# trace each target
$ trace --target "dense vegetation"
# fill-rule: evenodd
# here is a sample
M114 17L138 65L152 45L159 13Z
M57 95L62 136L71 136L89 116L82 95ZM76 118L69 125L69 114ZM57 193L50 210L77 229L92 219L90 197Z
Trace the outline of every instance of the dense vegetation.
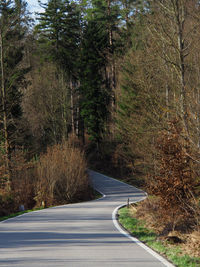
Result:
M88 182L85 172L86 166L83 150L91 167L123 177L127 177L130 182L144 184L149 192L155 195L159 205L159 221L169 229L182 229L184 224L189 229L199 228L200 210L199 204L200 194L199 164L200 140L200 48L199 44L200 30L200 8L199 1L191 0L150 1L140 0L88 0L84 1L58 0L50 0L45 4L41 4L44 11L36 15L36 23L31 19L27 9L27 3L23 0L3 0L0 4L0 77L1 86L0 101L0 209L2 215L15 210L21 204L29 207L76 201L88 197Z

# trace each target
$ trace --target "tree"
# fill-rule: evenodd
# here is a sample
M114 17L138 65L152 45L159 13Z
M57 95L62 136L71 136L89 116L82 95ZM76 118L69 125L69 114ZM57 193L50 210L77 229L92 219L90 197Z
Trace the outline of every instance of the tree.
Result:
M139 35L134 35L132 46L124 58L120 78L121 89L118 98L118 125L120 137L126 155L128 154L129 159L140 156L143 165L142 171L148 173L146 181L148 187L154 187L154 193L160 196L164 192L162 200L166 205L162 204L167 216L171 219L167 206L169 198L172 203L176 203L175 209L182 215L190 209L198 211L198 203L199 192L195 191L195 184L199 175L199 133L199 48L198 44L199 28L199 4L195 1L180 1L150 1L150 10L144 17L142 30ZM172 197L176 198L173 202Z
M111 110L114 109L115 101L116 78L115 55L115 51L118 46L117 42L116 42L120 16L119 13L119 6L117 2L108 0L98 1L100 0L92 0L88 6L85 18L86 19L85 28L82 38L83 49L82 47L81 70L83 70L81 77L81 89L83 96L81 101L82 105L81 112L84 118L86 128L92 139L98 144L102 138L102 133L109 129L109 122L111 119ZM94 77L93 81L90 79Z
M29 149L31 148L38 153L46 148L49 144L55 144L59 142L67 137L68 128L70 128L70 108L69 97L67 93L65 81L63 79L63 75L57 73L57 68L54 64L50 62L46 62L45 64L37 64L36 61L39 61L38 57L35 56L35 62L33 65L31 72L31 78L30 76L31 84L27 88L23 96L23 116L28 123L28 127L32 136L31 141L29 145Z
M132 169L135 173L135 161L140 158L141 165L145 163L145 168L142 168L142 172L149 170L153 166L152 155L152 147L153 141L157 133L158 127L163 127L162 117L163 111L161 108L163 105L162 90L162 86L160 74L162 67L156 55L157 51L154 51L154 44L148 33L146 19L149 15L149 13L138 12L137 15L135 13L134 20L132 17L132 27L127 30L132 34L128 37L131 39L131 46L126 48L123 57L121 58L118 79L119 85L116 93L117 105L115 117L116 119L116 126L117 140L120 148L119 155L127 164L126 168ZM154 58L153 64L151 63Z
M108 44L108 36L105 32L104 26L95 18L88 21L84 31L83 36L81 55L81 63L82 63L80 75L81 87L80 86L81 98L81 114L83 118L88 132L92 140L99 146L105 127L105 122L108 117L108 111L109 99L110 95L107 87L106 86L105 74L106 62L106 51Z
M52 0L43 6L45 7L45 13L39 13L38 19L39 23L36 27L36 32L38 35L39 48L44 61L49 61L55 63L58 69L57 73L58 77L61 73L66 84L66 90L68 90L69 98L71 105L71 130L74 134L76 128L75 123L75 117L78 117L77 113L76 104L77 101L76 90L79 84L77 74L78 73L79 49L81 34L81 12L78 4L72 1L64 0Z
M28 69L22 66L23 54L24 46L23 42L27 29L27 25L26 2L20 0L10 1L3 0L0 4L0 47L1 51L0 66L1 72L0 76L1 84L1 129L3 132L3 140L5 149L6 167L8 174L8 181L11 185L11 169L10 167L11 153L16 143L16 134L17 130L16 125L17 121L22 114L20 105L21 97L21 87L25 86L25 82L24 77L28 70Z
M159 1L152 1L151 5L154 12L150 18L151 22L151 26L148 27L152 35L152 39L156 40L156 45L161 62L166 65L166 73L169 75L166 83L166 102L173 107L176 114L181 117L184 127L188 136L192 142L190 124L191 117L189 107L189 95L194 93L191 84L191 80L190 78L194 69L192 61L195 59L192 59L194 50L194 46L197 33L197 29L199 24L198 11L199 13L199 6L198 1L193 0L189 1L176 0L172 0L167 2Z
M71 67L75 65L75 56L78 50L78 46L80 42L80 11L78 6L76 3L65 0L51 0L46 4L41 4L45 9L44 13L39 13L37 19L39 22L35 29L38 36L38 40L40 44L40 48L48 60L50 60L57 63L59 67L69 71L75 68Z

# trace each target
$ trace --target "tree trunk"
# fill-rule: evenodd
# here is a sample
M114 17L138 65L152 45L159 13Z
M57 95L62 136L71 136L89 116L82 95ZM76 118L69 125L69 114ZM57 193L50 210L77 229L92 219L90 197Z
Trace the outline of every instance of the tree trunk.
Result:
M72 131L72 135L75 136L75 126L74 111L74 93L73 86L72 77L70 77L70 93L71 107L70 106L71 110L71 123Z
M166 106L167 110L166 115L167 121L169 118L169 87L167 83L166 88Z
M198 135L197 146L199 150L200 148L200 120L199 116L200 112L200 91L198 87L197 92L197 116L196 114L197 120L197 137Z
M187 113L186 102L186 91L185 72L185 55L186 51L184 39L183 34L184 30L185 18L186 14L185 13L185 8L184 3L180 3L180 0L175 0L174 5L174 10L176 18L177 27L178 33L178 50L179 56L180 80L180 86L181 84L180 93L181 115L186 132L188 133Z
M3 43L3 38L1 30L0 33L0 41L1 53L0 57L1 73L1 84L2 98L3 116L3 125L5 144L5 161L8 178L8 189L10 189L11 185L11 175L10 160L11 158L10 145L8 131L8 121L6 103L6 91L5 84L4 67L4 63L3 48L4 50Z
M108 28L109 39L110 53L110 59L111 63L110 72L110 78L111 96L111 105L114 110L115 102L115 89L116 85L115 68L115 62L113 56L114 53L113 48L113 32L111 28L111 26L109 23ZM107 4L108 10L107 9L108 15L109 18L111 15L111 2L112 1L108 0Z
M107 70L108 72L108 80L109 84L111 101L110 110L110 114L111 114L110 118L110 122L109 126L110 130L110 134L111 133L113 137L115 133L114 134L115 129L114 127L113 116L115 108L115 99L116 81L116 71L114 55L113 40L113 32L111 24L111 22L108 22L108 28L109 46L109 65ZM107 0L107 10L108 18L110 18L111 14L111 0Z
M76 134L79 138L80 128L80 124L79 126L80 122L80 111L79 102L80 96L78 95L77 99L78 97L78 104L76 110L77 117L76 120Z

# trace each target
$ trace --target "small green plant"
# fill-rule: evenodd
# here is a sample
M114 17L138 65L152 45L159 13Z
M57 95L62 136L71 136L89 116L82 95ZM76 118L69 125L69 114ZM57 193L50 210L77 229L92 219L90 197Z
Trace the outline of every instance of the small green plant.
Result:
M154 250L168 258L169 261L173 262L176 266L181 267L195 267L200 266L200 258L191 257L188 255L181 255L181 250L179 246L175 247L169 247L157 239L157 234L152 231L152 230L145 227L145 225L144 221L139 220L133 217L129 214L129 209L127 208L123 208L119 210L119 221L122 226L126 229L134 236L150 247Z

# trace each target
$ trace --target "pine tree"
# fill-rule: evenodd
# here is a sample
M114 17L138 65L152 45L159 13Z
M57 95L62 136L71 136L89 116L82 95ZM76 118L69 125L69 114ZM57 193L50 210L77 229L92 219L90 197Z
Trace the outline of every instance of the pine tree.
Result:
M81 76L81 93L82 97L81 102L81 114L84 120L86 128L91 139L98 145L99 145L102 138L102 134L105 129L105 122L108 117L108 108L110 95L106 86L106 79L105 75L106 63L106 55L108 44L108 36L106 32L103 24L99 21L95 19L90 19L84 31L82 44L81 69L80 78Z
M78 50L78 46L80 42L80 10L78 5L74 2L70 2L67 0L51 0L46 4L42 5L45 9L44 13L39 13L38 19L39 23L36 27L36 33L40 36L38 36L41 52L45 55L46 59L57 63L58 66L66 71L71 72L75 69L76 58Z
M71 113L71 131L75 134L75 117L78 117L78 108L76 107L77 103L77 95L76 91L79 84L77 74L78 76L78 66L80 50L79 49L81 34L81 13L79 5L73 1L71 2L67 0L51 0L46 4L44 5L45 11L44 13L40 13L38 19L39 23L36 27L36 33L38 34L38 38L40 53L43 58L44 62L49 61L56 64L57 68L57 76L61 75L65 81L66 87L68 91Z

